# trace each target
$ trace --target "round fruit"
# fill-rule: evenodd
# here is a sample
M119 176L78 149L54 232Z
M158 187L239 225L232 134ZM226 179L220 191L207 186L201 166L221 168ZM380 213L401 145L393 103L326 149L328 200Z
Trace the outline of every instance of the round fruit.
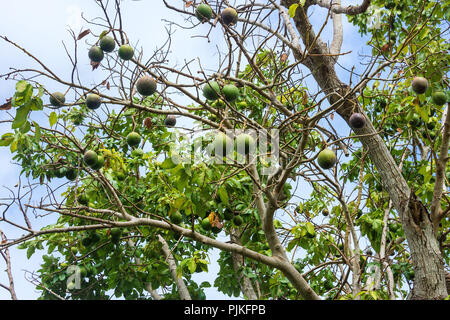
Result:
M97 162L98 158L98 156L96 152L92 150L89 150L85 152L84 157L84 161L87 165L91 167L92 166Z
M90 167L94 170L98 170L101 169L104 165L105 162L104 157L103 155L98 155L97 162L93 165Z
M212 17L213 16L211 7L206 4L201 4L199 5L198 5L195 11L195 15L199 21L204 22L210 20Z
M157 85L155 80L149 76L143 76L138 80L136 84L136 88L139 93L144 96L149 96L156 92Z
M119 57L124 60L131 60L134 54L134 49L128 44L124 44L119 47L118 52Z
M210 230L212 226L211 225L208 217L204 218L201 222L201 225L204 230L208 231Z
M112 228L111 231L110 236L111 234L111 240L112 242L117 244L120 240L120 239L122 232L120 228Z
M49 100L50 104L56 107L62 107L65 102L65 97L63 93L59 92L55 92L51 94Z
M164 121L164 125L168 127L172 127L176 125L176 117L173 115L168 115Z
M208 81L203 88L203 95L206 99L211 100L215 100L219 98L220 88L219 84L215 81Z
M215 136L215 138L213 142L213 146L214 154L218 156L225 156L230 153L231 150L233 146L233 143L231 139L226 134L221 132Z
M224 219L227 220L232 220L234 215L234 214L231 210L227 208L227 209L224 210Z
M238 226L242 225L243 221L242 217L238 215L235 215L233 218L233 223L237 226Z
M359 113L355 113L350 116L349 121L350 125L354 128L361 128L364 126L365 122L365 118L363 114Z
M411 85L414 92L418 93L416 94L421 94L425 93L428 87L428 80L422 77L414 77L414 78Z
M77 170L74 168L68 168L65 173L65 176L68 180L72 181L76 179L77 175Z
M222 22L226 25L233 25L237 23L238 15L235 9L229 7L225 9L224 9L221 14Z
M95 62L99 62L104 59L104 54L103 50L99 47L98 46L94 46L92 47L91 47L88 53L88 57L89 57L91 61Z
M80 194L77 198L78 203L82 205L88 205L89 201L86 195L84 194Z
M236 141L237 151L238 152L245 155L249 154L249 153L254 151L255 147L255 142L254 138L250 135L245 133L242 133L236 137Z
M74 246L70 248L72 253L72 254L76 254L78 251L77 247L74 247Z
M85 102L88 109L94 110L100 107L101 103L101 99L99 95L95 94L90 94L86 97L86 101Z
M127 142L128 145L133 147L139 145L139 144L141 140L141 136L136 132L132 132L128 134L126 138Z
M432 93L432 99L433 103L439 106L440 106L444 105L447 101L447 98L445 93L440 91L437 91Z
M123 181L125 178L125 173L122 171L118 171L120 172L117 172L116 176L119 181Z
M335 153L331 150L329 149L325 149L319 153L318 158L318 165L324 169L328 169L332 168L335 164L337 160Z
M136 149L135 149L131 152L131 156L134 157L142 157L144 155L144 151L142 149L138 148Z
M105 36L100 39L99 44L100 48L105 52L109 52L108 53L113 51L115 47L115 41L113 37L107 36Z
M329 215L329 211L326 209L325 208L322 212L323 217L324 216L328 216Z
M170 217L171 222L175 224L179 224L183 221L183 217L181 213L179 211L175 211L177 212L172 213Z
M226 101L231 102L235 101L239 96L240 93L238 88L235 86L231 84L228 84L223 87L222 91L225 97Z
M60 168L56 170L55 171L55 176L59 178L61 178L65 177L66 173L66 169L64 168Z

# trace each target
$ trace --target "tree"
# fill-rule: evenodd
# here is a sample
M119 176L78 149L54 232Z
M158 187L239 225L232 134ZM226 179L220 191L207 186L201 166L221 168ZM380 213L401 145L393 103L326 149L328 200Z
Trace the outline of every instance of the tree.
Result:
M448 110L449 27L446 23L450 1L361 1L360 5L342 6L341 1L295 0L252 2L200 1L194 1L164 2L167 9L180 14L180 21L169 23L167 40L151 55L134 45L138 41L126 32L126 21L122 21L122 2L97 2L103 19L86 21L91 27L78 34L71 31L76 50L69 57L74 69L70 77L60 76L30 52L4 35L0 37L37 62L41 69L17 68L1 77L17 81L15 94L3 107L12 109L10 131L1 137L1 145L8 147L30 181L27 194L14 193L6 208L17 206L26 218L30 210L42 214L55 214L55 223L38 230L21 225L5 212L2 224L10 224L27 232L22 238L2 242L1 251L18 244L30 256L37 250L48 250L35 279L44 299L107 299L111 297L166 299L205 299L203 288L213 285L226 295L251 299L443 299L447 297L449 230L448 207L450 116ZM172 28L187 29L213 43L220 34L225 50L218 46L218 61L213 70L186 58L184 65L170 64ZM344 16L358 29L372 54L361 57L359 69L343 64ZM208 271L210 249L220 249L220 270L214 282L195 283L191 274ZM91 58L92 72L102 73L104 80L93 86L82 83L78 75L78 62ZM41 77L66 87L65 95L39 83ZM427 80L423 92L411 83L417 75ZM38 123L34 116L48 110L48 123ZM34 192L44 189L47 194L38 201L31 201ZM104 53L98 43L106 37L110 46ZM323 36L330 27L333 33L328 45ZM183 119L195 121L186 127ZM79 48L86 39L85 52Z

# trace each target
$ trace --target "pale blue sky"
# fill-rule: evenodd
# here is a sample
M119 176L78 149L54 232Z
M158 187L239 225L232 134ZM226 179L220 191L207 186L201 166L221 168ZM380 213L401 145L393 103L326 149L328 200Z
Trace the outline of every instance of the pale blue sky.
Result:
M0 34L6 36L24 47L63 77L69 78L71 66L63 47L62 40L71 50L72 46L71 38L67 30L69 25L74 28L76 34L83 29L90 28L80 17L81 12L89 19L102 14L100 10L93 0L14 0L12 1L2 1L2 8L0 12ZM144 54L150 56L154 49L167 39L162 19L171 20L183 25L183 17L166 9L161 1L123 1L123 15L124 27L128 34L131 42L144 48ZM204 65L214 66L216 61L215 44L223 45L219 27L211 33L212 43L208 43L204 38L191 37L208 31L207 25L201 25L191 30L177 30L173 37L173 45L171 59L173 65L177 61L180 65L185 60L190 60L199 57ZM39 296L31 284L24 279L24 270L32 271L38 269L40 259L37 253L28 261L24 251L13 249L11 251L16 290L19 299L34 299ZM28 67L34 65L33 61L15 48L1 40L0 45L0 74L7 72L9 67ZM2 148L0 154L0 161L2 165L0 172L0 199L10 194L3 186L12 188L18 180L19 167L11 164L11 155L8 149ZM342 51L354 50L352 54L341 58L340 62L350 68L357 62L359 36L354 31L344 17L344 23L346 39ZM88 83L98 81L100 72L92 72L88 61L80 61L80 72L82 79ZM0 105L14 93L14 81L0 80ZM207 299L221 299L227 297L212 288L206 290ZM87 37L80 42L80 57L84 57L83 50L87 51L88 47L84 40L93 41L93 37ZM6 275L3 271L4 263L0 260L0 283L7 283ZM66 90L56 84L42 81L54 91ZM0 287L0 299L9 299L9 293ZM0 124L0 136L8 131L8 127ZM328 39L332 30L327 27L323 33ZM206 276L202 274L195 277L203 281ZM217 272L217 268L212 264L211 273ZM4 113L0 113L0 120L7 118ZM0 226L5 231L12 231L2 225ZM214 279L210 274L211 283ZM35 224L36 229L41 224ZM174 3L179 1L168 1Z

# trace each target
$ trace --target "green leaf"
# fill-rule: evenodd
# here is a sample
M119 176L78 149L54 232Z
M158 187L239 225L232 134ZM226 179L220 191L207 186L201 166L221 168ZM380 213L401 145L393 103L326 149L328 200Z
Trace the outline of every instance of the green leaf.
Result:
M27 259L31 259L30 258L34 253L36 249L36 247L34 246L29 246L27 250Z
M224 203L226 205L228 204L229 200L228 194L225 187L223 186L221 186L218 190L218 194L223 204Z
M16 92L19 93L23 93L27 88L28 84L25 80L21 80L16 83Z
M21 127L20 132L24 134L25 134L31 129L31 125L29 121L26 121L24 125Z
M307 222L306 225L306 230L308 233L309 234L313 236L315 235L315 229L311 222Z
M7 146L11 144L11 143L14 139L14 134L12 133L4 133L0 139L0 146Z
M166 158L161 165L161 168L166 169L171 169L177 166L176 165L171 159L172 158Z
M49 120L50 126L54 126L52 125L56 124L57 120L57 114L55 112L51 112L50 117L49 115Z
M34 138L36 143L39 143L40 138L41 134L41 132L39 124L37 122L33 121L33 123L35 130L35 134Z
M30 106L29 104L25 104L17 109L16 116L12 124L12 128L15 129L22 127L22 126L25 122L28 116L30 110Z
M417 104L414 104L416 112L420 115L423 120L427 123L429 122L429 118L427 112Z
M289 8L289 15L292 19L294 17L297 9L299 5L300 4L292 4Z

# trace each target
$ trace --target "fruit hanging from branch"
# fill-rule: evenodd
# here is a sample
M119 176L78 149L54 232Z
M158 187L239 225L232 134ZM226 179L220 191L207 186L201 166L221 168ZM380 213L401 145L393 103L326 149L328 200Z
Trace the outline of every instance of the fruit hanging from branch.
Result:
M422 94L425 93L428 87L428 82L426 78L422 77L414 77L414 78L411 85L414 92L418 94Z
M235 9L230 7L224 9L221 14L222 23L228 26L234 25L236 24L238 19L238 15Z
M141 136L136 132L131 132L127 135L126 140L128 145L132 147L138 146L141 140Z
M433 103L439 106L440 106L444 105L447 101L447 97L445 93L441 91L436 91L432 93L432 99Z
M142 76L136 83L136 88L139 93L144 96L149 96L156 92L157 85L155 80L149 76Z
M196 9L195 11L195 15L199 21L204 22L205 22L211 19L213 15L213 14L212 10L210 6L206 4L199 4Z
M219 84L215 81L210 81L204 85L203 90L203 95L206 99L211 100L215 100L219 98L220 94L220 88Z
M123 60L129 60L133 58L134 54L134 49L128 44L123 44L125 45L121 45L118 50L118 56Z
M63 106L65 102L65 96L63 93L59 92L55 92L50 95L49 101L52 106L59 107Z
M176 124L176 117L173 115L169 115L165 118L164 123L164 125L168 127L174 127Z
M100 107L101 103L101 99L99 95L95 94L90 94L86 97L86 101L85 102L88 109L94 110Z
M333 150L327 149L323 149L319 154L317 159L318 161L319 166L324 169L329 169L333 167L336 164L337 160L336 155Z
M104 51L109 53L113 51L115 47L115 39L109 36L105 36L100 39L99 44L100 49Z
M350 116L349 121L350 125L354 128L361 128L364 126L365 122L365 118L363 114L359 113L354 113Z
M92 47L91 47L88 53L88 56L90 60L97 63L102 61L104 57L104 53L102 49L98 46L94 46Z

